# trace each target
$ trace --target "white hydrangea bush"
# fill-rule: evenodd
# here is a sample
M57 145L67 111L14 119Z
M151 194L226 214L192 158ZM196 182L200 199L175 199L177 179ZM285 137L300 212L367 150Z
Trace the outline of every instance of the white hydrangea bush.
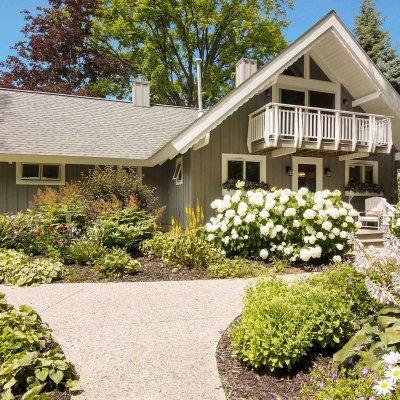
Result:
M292 262L301 261L306 262L313 259L330 258L335 262L340 262L344 253L350 249L347 240L348 235L357 231L361 224L357 220L358 212L349 204L342 201L340 191L334 191L326 190L314 193L310 192L307 188L302 188L297 192L287 189L246 191L242 190L242 184L238 182L236 191L212 202L211 206L217 214L206 225L208 240L216 242L229 257L237 255L248 258L275 259L287 259Z

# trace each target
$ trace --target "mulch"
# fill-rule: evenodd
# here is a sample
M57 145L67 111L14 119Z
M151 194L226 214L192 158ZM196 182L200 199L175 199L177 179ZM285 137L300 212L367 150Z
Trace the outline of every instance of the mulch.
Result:
M68 277L58 282L91 282L91 283L104 281L105 282L142 282L165 281L201 280L212 279L220 279L212 275L206 270L194 270L183 268L173 267L166 265L156 258L152 257L143 257L138 259L141 264L141 269L138 273L131 275L125 275L117 279L102 279L97 276L93 268L83 265L74 264L68 266L70 272ZM323 265L303 265L298 267L287 267L281 274L297 274L307 272L313 272L320 271L327 266Z
M300 390L303 384L311 380L311 374L313 370L317 369L330 372L332 359L331 355L318 353L311 356L289 373L270 373L266 371L255 371L247 367L233 356L233 351L229 335L227 331L223 331L217 348L216 355L218 369L221 380L226 396L231 400L300 400Z

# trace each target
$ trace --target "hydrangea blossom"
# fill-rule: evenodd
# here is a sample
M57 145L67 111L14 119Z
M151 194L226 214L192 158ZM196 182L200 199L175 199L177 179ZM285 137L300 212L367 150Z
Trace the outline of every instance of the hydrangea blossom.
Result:
M293 261L307 261L324 257L331 259L335 256L342 256L350 247L347 241L348 234L356 232L357 228L355 221L357 213L351 205L342 201L340 191L332 192L328 190L312 193L306 188L300 188L298 192L287 189L281 189L266 191L260 189L247 192L239 189L231 195L227 195L222 199L214 200L211 205L218 217L211 218L206 227L208 233L214 235L214 239L228 255L233 256L237 255L245 257L271 259L287 258Z

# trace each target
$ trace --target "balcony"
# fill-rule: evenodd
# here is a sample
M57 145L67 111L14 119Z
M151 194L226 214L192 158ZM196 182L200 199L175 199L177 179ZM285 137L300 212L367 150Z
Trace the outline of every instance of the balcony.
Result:
M339 152L343 154L354 152L381 153L390 153L392 145L392 130L391 121L392 117L374 114L357 113L344 111L276 103L270 103L249 115L248 136L247 143L250 154L284 147L302 149Z

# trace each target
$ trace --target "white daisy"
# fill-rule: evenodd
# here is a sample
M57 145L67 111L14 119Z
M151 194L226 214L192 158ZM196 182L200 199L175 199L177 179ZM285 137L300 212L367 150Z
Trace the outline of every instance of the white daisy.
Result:
M391 393L391 392L394 388L394 386L392 382L388 380L381 380L377 382L377 384L373 387L376 393L381 396L386 396L386 395Z
M400 353L395 351L390 351L392 352L388 353L383 356L383 361L387 364L392 365L396 364L400 362Z
M386 378L393 382L395 382L399 380L400 378L400 367L396 366L395 366L386 371L385 374Z

